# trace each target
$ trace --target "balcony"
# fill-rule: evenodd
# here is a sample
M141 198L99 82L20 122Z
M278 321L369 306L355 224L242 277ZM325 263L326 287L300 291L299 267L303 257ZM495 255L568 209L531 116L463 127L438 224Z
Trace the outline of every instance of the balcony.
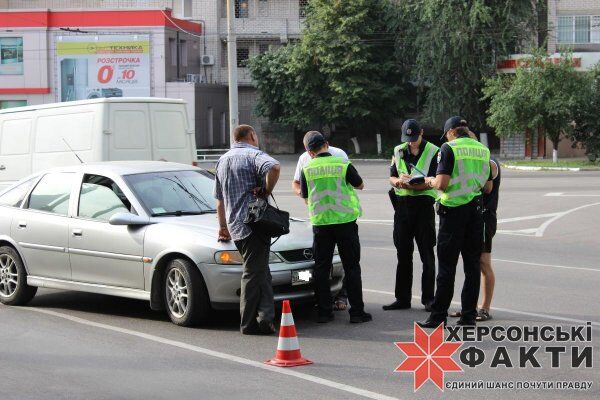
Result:
M299 37L300 33L303 28L303 20L299 19L281 18L236 18L234 24L235 34L242 38L251 38L255 39L266 38L277 38L286 42L288 38L294 38ZM222 38L225 38L227 33L227 22L226 18L220 18L219 31Z

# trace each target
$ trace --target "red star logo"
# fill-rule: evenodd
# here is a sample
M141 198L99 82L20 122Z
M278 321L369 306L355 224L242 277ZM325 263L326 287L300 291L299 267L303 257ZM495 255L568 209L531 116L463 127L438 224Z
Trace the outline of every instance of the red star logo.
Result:
M444 372L456 372L463 371L461 367L451 357L463 343L459 342L445 342L443 325L439 326L429 335L420 327L415 322L414 327L414 336L415 340L412 342L395 342L395 345L406 354L407 358L395 369L395 372L414 372L414 391L417 391L429 378L442 392L444 389Z

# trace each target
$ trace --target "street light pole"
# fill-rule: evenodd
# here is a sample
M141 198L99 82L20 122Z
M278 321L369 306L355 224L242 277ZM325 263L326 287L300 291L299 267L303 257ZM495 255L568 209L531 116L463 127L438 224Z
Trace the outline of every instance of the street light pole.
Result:
M228 62L228 73L229 95L229 113L230 135L230 143L234 143L233 132L239 123L238 100L238 90L237 67L236 39L234 31L235 7L235 0L227 0L227 40Z

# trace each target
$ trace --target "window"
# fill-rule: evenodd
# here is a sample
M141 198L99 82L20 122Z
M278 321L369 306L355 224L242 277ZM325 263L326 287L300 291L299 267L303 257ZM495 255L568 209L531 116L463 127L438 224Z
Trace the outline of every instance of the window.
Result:
M208 137L208 141L207 145L211 148L214 144L214 122L213 109L212 107L208 107L207 114L207 125Z
M0 37L0 75L23 75L23 37Z
M62 215L67 215L69 206L69 202L75 174L71 173L50 173L43 177L32 192L29 201L28 208Z
M583 16L558 16L557 23L558 28L557 37L559 44L575 44L600 43L600 15L592 16L581 15Z
M0 196L0 205L8 206L13 207L20 207L24 200L27 194L33 185L36 181L36 178L33 178L17 186Z
M600 15L598 16L593 16L591 22L591 30L590 41L593 43L600 43Z
M20 107L28 105L26 100L3 100L5 101L0 101L0 109L6 109L16 107Z
M249 0L235 0L235 17L238 18L248 18L249 16Z
M238 47L237 50L237 67L239 68L243 68L247 67L247 65L249 58L249 54L250 52L248 47Z
M590 43L590 16L575 16L575 43Z
M210 213L215 212L216 206L216 201L213 196L214 179L208 172L191 170L180 171L148 173L129 175L125 177L130 187L151 215L156 216L173 215L177 216Z
M171 62L171 66L177 66L177 52L176 39L172 38L169 38L169 49Z
M270 47L271 46L267 43L259 43L259 54L261 55L269 51Z
M188 59L187 42L184 40L180 40L179 44L180 54L181 66L186 67L188 66Z
M306 16L307 8L309 0L299 0L299 17L301 18L305 18Z
M112 215L119 213L132 211L131 204L120 189L111 179L97 175L85 175L80 192L78 216L85 218L97 219L103 221L108 221Z
M220 120L221 138L221 143L225 145L226 144L228 143L227 138L228 133L227 132L227 116L225 112L221 112Z

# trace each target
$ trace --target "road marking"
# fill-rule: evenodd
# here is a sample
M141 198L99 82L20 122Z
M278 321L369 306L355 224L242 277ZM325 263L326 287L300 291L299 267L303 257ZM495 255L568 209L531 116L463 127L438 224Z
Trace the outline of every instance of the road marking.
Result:
M599 201L598 203L593 203L581 206L562 212L561 213L546 221L540 226L536 232L535 236L538 237L542 237L545 231L548 227L551 224L561 218L573 212L589 207L600 205Z
M534 215L518 217L499 219L498 218L497 223L505 223L521 221L535 219L546 218L553 217L560 214L560 212L555 212L557 213L551 213Z
M586 271L599 273L600 269L593 268L587 267L581 267L567 266L548 264L529 262L514 260L492 258L492 261L511 263L518 264L545 267L563 269L569 269ZM396 248L382 247L377 247L363 246L363 248L375 250L393 251L396 252ZM416 250L413 254L417 254Z
M194 352L264 370L289 376L318 384L367 398L379 400L397 400L397 398L373 392L356 387L325 379L308 374L285 368L271 366L260 362L194 345L157 336L133 330L96 322L62 313L49 310L30 307L16 307L24 310L31 311L56 317L68 320L75 323L107 330L140 338Z
M600 328L600 322L589 321L564 317L560 316L556 316L547 314L535 313L498 307L495 306L491 308L496 311L532 317L541 318L559 321L564 322L568 322L585 325L589 322L595 327ZM363 288L363 292L368 292L387 295L395 296L395 293L387 291L376 290ZM452 301L452 304L461 306L461 303L457 301ZM420 299L421 297L413 294L412 298L416 299Z
M547 264L528 262L512 260L500 259L493 258L492 261L504 262L517 264L537 266L548 267L562 269L568 269L588 271L593 272L600 273L600 269L591 268L583 267L577 267Z
M552 193L547 193L543 196L548 197L600 197L600 194L566 194L562 192L550 192Z

